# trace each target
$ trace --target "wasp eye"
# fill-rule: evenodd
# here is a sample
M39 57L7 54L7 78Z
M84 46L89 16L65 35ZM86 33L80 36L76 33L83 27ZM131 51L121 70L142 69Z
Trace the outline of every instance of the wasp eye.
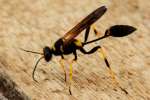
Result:
M51 60L52 56L52 52L50 48L46 46L43 50L44 54L44 57L47 62Z

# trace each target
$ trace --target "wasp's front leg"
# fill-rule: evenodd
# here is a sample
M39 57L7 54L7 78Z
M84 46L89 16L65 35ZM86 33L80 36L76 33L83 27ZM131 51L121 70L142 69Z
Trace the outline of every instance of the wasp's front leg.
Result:
M59 62L64 72L65 78L65 82L67 82L67 75L64 64L64 57L65 56L61 55L61 60Z
M72 94L71 88L72 82L73 70L73 61L74 63L77 59L77 55L76 51L77 50L73 51L73 54L75 58L71 61L70 66L69 79L70 79L69 86L69 92L71 96Z

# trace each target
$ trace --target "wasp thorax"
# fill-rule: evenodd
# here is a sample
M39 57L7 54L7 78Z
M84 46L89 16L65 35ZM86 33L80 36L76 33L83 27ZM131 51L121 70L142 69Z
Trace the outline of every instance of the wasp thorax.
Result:
M44 57L47 62L51 60L52 56L52 50L48 47L47 46L43 48L44 56Z

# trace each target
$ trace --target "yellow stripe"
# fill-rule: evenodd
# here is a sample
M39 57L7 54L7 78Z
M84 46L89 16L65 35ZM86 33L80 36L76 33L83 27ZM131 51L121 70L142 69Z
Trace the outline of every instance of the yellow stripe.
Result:
M52 48L55 52L56 49L55 46L53 44Z
M106 57L103 47L102 49L101 47L100 52L100 57L103 59L107 58Z
M65 76L65 83L66 81L66 77L67 79L66 72L64 64L64 59L61 59L59 62L64 72Z
M80 40L76 40L74 43L78 46L82 46L82 42Z
M71 62L70 67L70 85L72 81L72 70L73 70L72 66L73 62Z

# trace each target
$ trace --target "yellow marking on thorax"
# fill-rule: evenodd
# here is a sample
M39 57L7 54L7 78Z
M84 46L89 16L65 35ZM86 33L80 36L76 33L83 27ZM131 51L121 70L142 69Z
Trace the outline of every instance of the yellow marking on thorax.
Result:
M82 47L82 42L79 40L75 40L74 42L77 46Z

